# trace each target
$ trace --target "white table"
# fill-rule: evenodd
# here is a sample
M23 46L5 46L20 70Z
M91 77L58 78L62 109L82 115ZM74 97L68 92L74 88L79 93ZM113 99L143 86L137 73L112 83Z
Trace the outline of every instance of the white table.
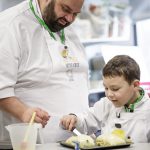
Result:
M51 143L47 144L41 144L36 146L36 150L69 150L69 148L63 147L58 143ZM137 143L139 144L134 144L129 147L120 149L115 149L118 150L150 150L150 143ZM10 145L9 147L5 145L4 144L2 148L2 145L0 145L0 150L9 149L10 149ZM115 150L114 148L113 150Z
M49 143L51 144L47 144L39 145L37 146L36 150L69 150L69 148L63 147L58 143ZM134 144L127 148L117 149L116 150L150 150L150 143L137 143L139 144ZM114 150L116 149L112 149Z

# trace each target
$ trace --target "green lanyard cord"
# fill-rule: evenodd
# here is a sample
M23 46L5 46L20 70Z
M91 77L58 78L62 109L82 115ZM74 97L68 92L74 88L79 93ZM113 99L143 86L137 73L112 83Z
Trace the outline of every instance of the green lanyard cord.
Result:
M44 20L41 19L35 12L32 2L32 0L30 0L29 4L30 8L38 21L40 24L41 25L48 31L51 37L55 40L56 40L56 39L53 33L45 23ZM61 43L64 44L65 44L65 37L64 30L62 30L61 33L60 40L61 38Z
M128 112L133 112L134 110L134 108L135 104L136 104L141 101L145 93L143 89L140 91L140 96L136 99L134 103L129 105L129 107L125 105L124 108L125 106L125 111Z

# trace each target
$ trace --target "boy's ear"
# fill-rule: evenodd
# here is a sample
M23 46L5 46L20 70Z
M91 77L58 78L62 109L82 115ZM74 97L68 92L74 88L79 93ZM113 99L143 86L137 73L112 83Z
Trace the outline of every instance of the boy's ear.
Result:
M139 87L140 85L140 81L138 80L134 80L133 83L134 87Z

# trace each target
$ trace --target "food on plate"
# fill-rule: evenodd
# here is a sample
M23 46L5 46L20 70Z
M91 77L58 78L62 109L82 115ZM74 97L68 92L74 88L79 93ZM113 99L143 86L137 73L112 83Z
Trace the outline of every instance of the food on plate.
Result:
M73 136L67 139L66 142L68 144L72 146L76 145L75 144L74 142L78 142L79 143L79 147L82 148L86 148L84 147L89 148L95 146L95 142L94 141L90 136L82 134L83 135L77 136Z
M125 140L127 144L128 142L128 144L132 143L132 141L130 137L126 137L125 131L121 129L114 129L112 132L112 134L116 135Z
M73 142L78 142L78 136L72 136L65 141L68 145L74 146L76 144Z
M125 134L125 131L124 131L120 129L116 129L114 130L109 134L105 134L101 135L96 138L96 145L101 146L108 146L119 145L123 144L132 143L131 139L127 138Z
M121 129L114 129L111 134L116 135L125 140L126 138L125 131Z
M126 137L126 134L124 130L120 129L116 128L118 129L114 129L111 133L105 134L103 134L97 137L95 142L90 136L82 134L79 136L73 136L69 138L65 141L65 143L71 146L75 146L75 143L79 143L79 147L82 148L91 148L95 146L114 146L118 145L131 144L132 142L132 140L131 139Z
M126 141L116 135L110 134L105 134L98 136L96 139L96 144L99 146L110 146L115 145L126 144Z
M89 147L87 148L94 146L95 146L95 142L94 141L90 136L86 135L80 135L79 137L78 135L78 140L80 148L81 147Z

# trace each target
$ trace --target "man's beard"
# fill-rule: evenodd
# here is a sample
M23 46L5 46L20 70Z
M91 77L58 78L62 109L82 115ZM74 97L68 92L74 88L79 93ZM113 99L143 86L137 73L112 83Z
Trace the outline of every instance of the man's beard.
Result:
M57 32L61 30L70 25L70 22L69 22L63 17L58 18L55 12L54 11L55 4L55 0L52 0L46 8L45 8L43 16L43 20L44 20L46 24L52 32ZM61 19L62 19L67 23L64 25L60 24L59 21Z

